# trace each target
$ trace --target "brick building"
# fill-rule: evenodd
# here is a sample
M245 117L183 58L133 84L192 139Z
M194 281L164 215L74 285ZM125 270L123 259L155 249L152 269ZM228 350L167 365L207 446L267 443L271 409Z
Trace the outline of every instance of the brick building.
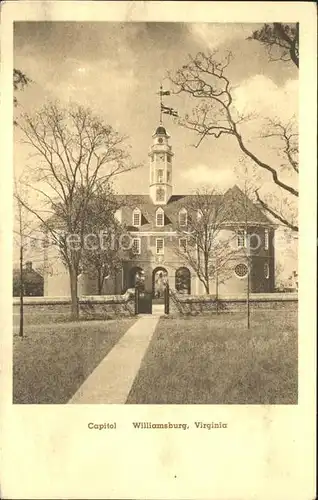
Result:
M104 294L119 294L134 286L137 272L144 271L146 289L158 297L162 292L163 277L167 277L171 286L177 290L196 295L204 294L204 287L194 271L175 250L176 246L184 244L175 228L187 225L187 201L192 195L178 195L173 193L173 151L169 142L170 136L161 124L155 131L149 154L149 190L147 194L120 196L121 208L117 213L117 218L129 228L133 253L123 261L123 267L114 278L105 279ZM275 266L274 241L275 226L255 203L249 200L238 187L234 186L223 194L224 200L232 209L231 216L224 225L223 235L227 236L232 235L237 247L235 255L231 262L232 271L224 283L219 286L219 293L234 294L245 292L247 286L248 264L250 269L250 291L255 293L260 292L274 292L274 273ZM48 296L69 296L69 284L67 271L60 261L54 260L51 271L45 276L44 294ZM79 295L89 295L96 293L96 280L87 273L83 272L79 279ZM251 245L248 262L246 256L246 234L252 234L258 238L258 245ZM210 294L215 293L215 282L211 279Z

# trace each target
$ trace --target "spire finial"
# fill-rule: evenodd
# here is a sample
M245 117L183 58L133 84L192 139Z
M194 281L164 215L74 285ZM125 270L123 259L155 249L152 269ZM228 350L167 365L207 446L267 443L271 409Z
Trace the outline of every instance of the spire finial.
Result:
M169 115L174 117L178 117L178 112L174 109L163 105L162 98L164 96L169 96L172 94L171 93L168 89L167 91L163 90L162 84L160 84L160 89L158 93L160 97L160 124L161 126L163 121L162 118L163 114L169 114Z
M162 82L160 85L160 89L159 93L160 97L160 125L162 125L162 101L163 91Z

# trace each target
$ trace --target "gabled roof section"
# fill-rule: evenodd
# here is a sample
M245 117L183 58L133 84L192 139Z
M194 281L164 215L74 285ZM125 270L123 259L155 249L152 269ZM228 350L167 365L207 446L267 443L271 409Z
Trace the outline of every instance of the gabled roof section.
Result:
M158 209L158 205L154 204L149 195L116 195L122 207L123 214L122 221L131 224L131 215L133 210L138 207L141 211L142 217L141 228L132 228L135 231L167 230L170 225L178 225L179 211L186 206L188 202L196 196L195 194L185 195L180 195L172 195L166 205L161 205L165 215L165 226L159 229L156 225L156 213ZM274 226L272 222L263 212L260 208L247 197L237 185L236 185L226 191L223 195L219 194L214 195L215 203L219 202L220 198L224 197L224 201L228 208L229 212L229 222L238 223L242 223L246 222L270 226Z
M229 214L231 221L235 222L242 223L246 221L251 223L255 223L273 225L272 221L268 218L262 210L247 196L244 193L236 184L234 186L226 191L224 195L224 200L228 206Z

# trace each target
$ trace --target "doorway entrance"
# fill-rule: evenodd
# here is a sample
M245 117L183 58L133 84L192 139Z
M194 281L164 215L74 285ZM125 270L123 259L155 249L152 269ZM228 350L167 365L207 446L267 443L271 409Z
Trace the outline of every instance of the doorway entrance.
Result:
M143 273L143 269L140 267L137 266L130 269L128 277L128 288L135 288L137 278Z
M164 298L165 288L168 276L168 274L167 270L163 267L158 267L153 270L152 275L152 287L153 303L156 304L164 304Z

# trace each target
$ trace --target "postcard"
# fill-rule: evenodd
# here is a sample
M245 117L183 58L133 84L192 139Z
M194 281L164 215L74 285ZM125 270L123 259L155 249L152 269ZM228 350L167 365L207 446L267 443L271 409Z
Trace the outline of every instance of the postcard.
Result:
M3 498L108 499L309 500L315 497L316 265L316 31L314 5L300 2L166 2L12 1L2 5L1 138L1 322L1 493Z

